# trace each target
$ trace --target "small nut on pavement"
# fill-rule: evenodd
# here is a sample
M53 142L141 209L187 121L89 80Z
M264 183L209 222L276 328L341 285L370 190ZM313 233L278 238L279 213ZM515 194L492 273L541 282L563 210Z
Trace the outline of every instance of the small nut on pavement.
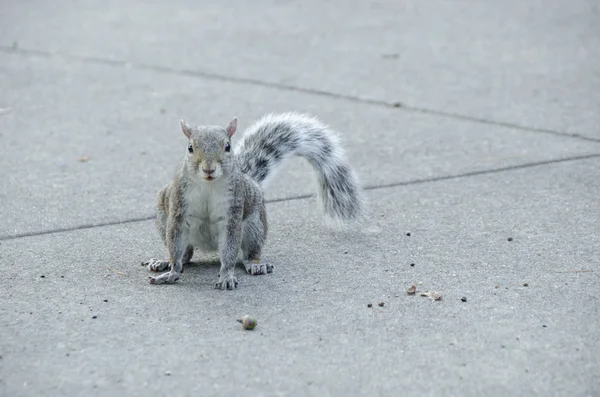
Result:
M366 307L371 308L372 306L372 304L370 303L366 305L368 306Z
M380 302L379 301L378 306L383 307L384 306L384 302Z
M249 330L251 330L255 328L257 324L257 322L255 318L248 315L244 315L241 319L236 320L241 323L244 329Z
M407 290L407 294L410 296L412 296L416 294L417 287L415 286L417 285L413 285Z
M461 300L463 302L467 302L467 298L466 297L462 297Z

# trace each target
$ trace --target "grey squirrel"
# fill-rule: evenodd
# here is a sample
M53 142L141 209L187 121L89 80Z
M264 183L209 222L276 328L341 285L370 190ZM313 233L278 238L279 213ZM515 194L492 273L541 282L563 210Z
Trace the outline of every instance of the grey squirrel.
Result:
M160 272L170 267L170 271L148 279L151 284L173 283L179 280L184 264L190 261L196 248L205 251L219 251L221 265L215 288L231 290L237 287L238 282L234 274L235 264L241 261L249 274L256 275L271 273L274 267L261 261L262 248L266 240L268 227L263 188L266 181L284 160L294 155L302 156L311 164L317 174L318 186L317 193L324 212L331 220L343 222L360 218L363 208L362 196L357 177L346 161L336 133L314 117L295 113L268 114L249 128L234 150L230 141L237 128L237 118L233 118L227 127L215 126L191 127L181 119L181 129L189 141L185 155L172 182L159 191L158 197L156 226L169 252L169 261L152 259L142 264L152 271Z

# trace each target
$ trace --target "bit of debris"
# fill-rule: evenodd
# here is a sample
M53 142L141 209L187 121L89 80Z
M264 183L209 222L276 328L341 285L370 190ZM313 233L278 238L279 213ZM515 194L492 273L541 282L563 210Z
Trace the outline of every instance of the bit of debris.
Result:
M45 278L45 275L41 275L40 278Z
M547 328L547 325L542 325L543 328Z
M171 376L172 372L168 370L166 371L165 372L166 377L167 376Z
M422 292L421 291L420 296L424 297L428 297L433 300L438 301L442 300L442 296L441 293L436 292L432 291L433 292L426 291L428 292Z
M412 233L408 232L407 231L406 236L410 236L409 237L412 235L410 234Z
M411 287L409 287L407 291L407 295L412 296L416 295L418 292L419 296L426 297L428 297L433 300L437 301L442 300L442 294L438 292L432 291L425 291L423 292L417 291L417 285L421 285L422 284L420 281L419 283L411 285ZM466 302L466 298L464 298L465 300Z
M344 254L347 254L348 252L349 251L344 251Z
M378 306L383 307L384 306L384 302L380 302L379 301Z
M97 319L97 315L93 315L92 318L93 319Z
M78 163L79 162L88 162L90 160L89 156L83 155L77 158Z
M499 283L498 285L497 283L495 286L496 289L499 289L500 287Z
M415 263L411 263L410 266L413 267L415 266Z
M513 242L513 238L512 237L508 237L507 241L511 242L512 240Z
M530 285L528 283L524 283L523 285L524 287L528 287Z
M402 103L398 102L393 102L391 106L395 108L401 108L403 106Z
M440 293L433 293L429 296L433 299L437 301L442 300L442 294Z
M257 324L257 323L256 319L248 315L245 315L240 319L235 320L242 324L243 328L246 330L251 330L255 328Z
M399 54L395 53L391 53L387 54L383 54L380 56L384 59L397 59L399 56Z
M371 308L372 307L372 303L370 303L366 305L368 306L366 307Z
M467 298L466 297L462 297L461 300L463 302L467 302Z
M117 275L121 275L126 276L127 274L127 273L116 270L111 268L107 266L104 267L109 271L112 272ZM106 274L105 277L107 276Z
M102 301L107 302L108 302L108 299L105 299Z

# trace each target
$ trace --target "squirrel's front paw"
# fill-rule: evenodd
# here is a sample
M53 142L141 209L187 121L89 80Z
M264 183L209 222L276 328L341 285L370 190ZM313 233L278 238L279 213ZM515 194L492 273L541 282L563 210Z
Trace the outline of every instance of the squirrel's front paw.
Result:
M151 284L172 284L178 281L180 277L180 274L176 272L168 272L162 274L158 276L154 276L148 277L150 285Z
M223 289L231 290L235 289L238 285L238 281L237 280L234 276L230 275L228 275L224 277L220 275L219 278L220 280L215 284L215 288L218 289L225 290Z

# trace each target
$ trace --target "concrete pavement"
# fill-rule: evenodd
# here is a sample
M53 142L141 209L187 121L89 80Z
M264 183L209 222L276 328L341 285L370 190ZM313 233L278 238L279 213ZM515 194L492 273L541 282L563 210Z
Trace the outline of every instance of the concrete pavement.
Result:
M0 6L0 265L0 396L154 395L292 395L595 396L600 394L599 302L600 198L600 11L594 2L403 2L231 2L222 5L181 1L156 4L89 1L68 5L45 1L15 2ZM177 286L148 286L141 260L166 255L151 221L156 191L169 179L186 144L177 126L181 117L193 123L225 123L236 114L241 130L264 113L291 110L313 113L341 132L346 151L367 190L370 217L362 229L336 233L320 224L309 165L293 160L274 178L267 194L271 233L265 256L277 269L265 277L249 277L239 269L240 288L232 292L211 289L219 267L214 257L199 255ZM257 330L245 332L235 320L248 312L258 318ZM405 294L410 285L444 295L441 301Z

